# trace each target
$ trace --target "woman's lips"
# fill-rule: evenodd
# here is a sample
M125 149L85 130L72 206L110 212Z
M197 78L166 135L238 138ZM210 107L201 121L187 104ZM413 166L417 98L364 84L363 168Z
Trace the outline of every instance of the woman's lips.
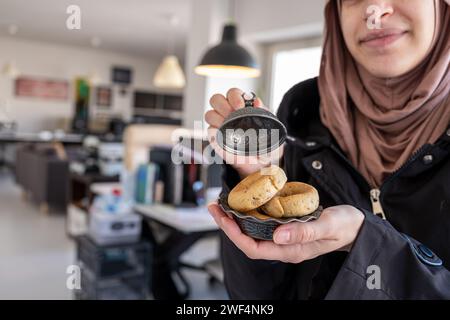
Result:
M360 40L360 44L368 47L375 48L385 47L393 43L403 37L408 31L396 29L385 29L371 32L364 37Z

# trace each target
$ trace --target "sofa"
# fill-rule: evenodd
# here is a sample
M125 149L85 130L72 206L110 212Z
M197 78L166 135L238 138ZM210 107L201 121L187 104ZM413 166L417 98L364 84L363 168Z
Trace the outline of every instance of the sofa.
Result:
M68 200L68 190L69 162L52 144L23 144L18 146L16 153L15 174L17 184L22 187L24 193L40 205L41 211L48 212L50 207L57 207L65 210Z

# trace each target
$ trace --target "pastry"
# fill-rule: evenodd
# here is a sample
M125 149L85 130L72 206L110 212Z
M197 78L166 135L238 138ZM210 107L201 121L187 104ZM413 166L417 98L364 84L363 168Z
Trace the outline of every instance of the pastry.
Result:
M248 176L232 189L228 196L228 204L233 209L240 212L247 212L258 208L266 203L271 199L282 189L286 182L287 178L283 170L277 166L273 165L267 168L264 168Z
M285 184L283 188L271 199L261 207L261 210L268 215L272 217L278 218L301 217L313 213L319 206L319 196L317 191L313 186L299 182L290 182Z

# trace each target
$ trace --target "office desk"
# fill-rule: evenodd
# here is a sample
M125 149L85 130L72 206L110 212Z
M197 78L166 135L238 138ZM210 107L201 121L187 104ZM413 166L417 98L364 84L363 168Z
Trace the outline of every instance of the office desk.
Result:
M192 209L182 209L160 204L154 205L136 205L134 208L136 213L141 214L145 220L154 222L169 229L170 232L166 239L161 242L157 240L151 229L147 227L147 235L154 246L154 254L152 276L152 287L153 294L156 299L184 299L188 297L190 293L190 286L188 282L180 272L180 269L187 268L207 272L211 280L215 279L221 281L221 276L217 272L218 260L210 261L201 266L196 266L180 262L180 256L200 239L208 236L217 235L219 229L205 207ZM180 293L175 284L172 277L173 272L177 274L185 287L185 291Z
M171 206L162 204L155 204L153 205L135 205L134 209L144 217L155 221L165 226L183 233L205 232L216 231L219 229L213 218L209 213L206 207L194 208L175 208Z
M19 133L0 133L0 143L14 143L27 142L31 143L50 142L58 142L64 144L81 144L82 142L83 136L79 134L66 134L60 137L51 137L47 138L37 133L23 133L17 132Z

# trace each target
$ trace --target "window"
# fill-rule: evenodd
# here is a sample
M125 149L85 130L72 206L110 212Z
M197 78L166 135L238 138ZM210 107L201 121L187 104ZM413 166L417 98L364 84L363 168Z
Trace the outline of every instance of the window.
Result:
M285 93L294 85L302 81L318 76L320 67L322 49L320 45L320 39L316 39L299 44L281 45L275 45L270 49L272 74L270 86L270 99L272 111L276 112L280 104Z

